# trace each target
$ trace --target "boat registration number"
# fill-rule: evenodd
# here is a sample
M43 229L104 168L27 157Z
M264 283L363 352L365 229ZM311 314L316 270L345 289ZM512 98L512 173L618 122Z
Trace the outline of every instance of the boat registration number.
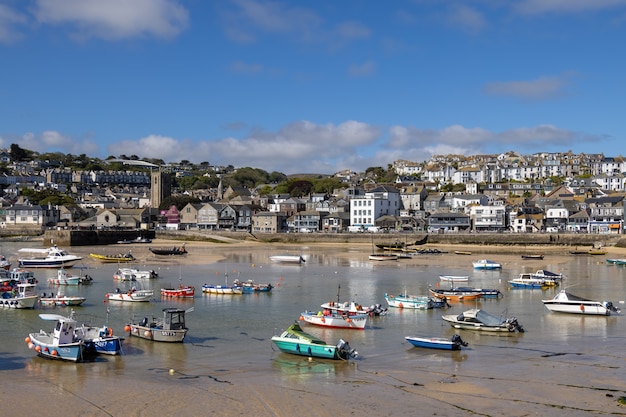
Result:
M174 336L177 334L174 332L163 331L161 332L163 336Z

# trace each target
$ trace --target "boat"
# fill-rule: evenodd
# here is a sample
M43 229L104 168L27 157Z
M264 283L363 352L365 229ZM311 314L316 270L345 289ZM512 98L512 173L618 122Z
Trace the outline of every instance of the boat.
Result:
M77 327L77 321L71 316L68 317L56 314L39 314L39 317L44 320L53 321L57 322L51 334L41 330L37 333L30 333L25 340L29 348L37 353L37 355L45 358L62 360L74 362L78 362L83 360L85 352L85 345L83 341L75 339L75 331Z
M609 252L605 249L601 248L593 248L595 249L591 249L588 251L588 255L605 255Z
M531 277L536 278L548 279L553 280L560 280L565 276L561 273L550 272L549 270L541 269L536 271L536 272L531 274Z
M398 254L394 253L373 253L368 256L369 261L370 260L379 261L394 261L399 259Z
M542 254L522 254L521 257L522 259L527 260L542 260L544 259L544 255Z
M458 315L443 315L442 319L450 324L453 328L490 332L496 332L509 333L517 331L524 332L524 330L515 317L504 318L492 314L482 309L469 309Z
M474 269L487 270L492 270L501 269L502 265L501 264L490 260L484 259L476 261L472 262Z
M270 260L277 263L281 263L300 264L306 262L304 258L300 255L289 255L283 254L285 255L274 255L270 256Z
M372 316L379 316L387 314L387 309L382 307L380 304L376 304L369 307L364 307L360 304L353 302L355 301L337 302L331 301L326 303L321 304L323 314L330 311L337 315L348 317L365 314Z
M161 288L160 292L162 297L177 298L193 298L195 295L195 287L193 286L179 284L179 286L175 287Z
M448 289L432 288L428 288L431 295L439 299L443 299L447 301L465 301L474 300L478 299L482 297L482 292L477 290L471 289L468 290L464 289L452 288Z
M113 279L120 281L135 281L139 279L153 279L158 277L158 273L153 270L140 270L133 268L118 268L113 275Z
M9 262L5 256L1 255L0 258L0 270L9 271L11 267L12 263L10 261Z
M398 308L415 309L430 309L435 308L434 301L431 297L427 296L413 295L408 295L406 292L399 295L390 295L385 293L384 297L390 307Z
M454 254L461 255L470 255L473 253L470 251L465 251L458 250L454 252L456 253Z
M210 294L233 295L239 295L243 293L243 289L242 286L236 285L220 285L204 284L202 287L202 292Z
M57 278L48 278L48 283L54 285L65 285L72 286L82 284L88 284L92 282L93 278L88 275L74 275L70 273L62 267L62 268L57 271Z
M125 326L125 330L130 336L134 336L153 341L162 342L173 342L182 343L188 331L185 320L185 313L193 311L193 307L186 310L178 308L163 308L163 318L158 318L152 317L151 321L145 316L139 323L132 320Z
M7 277L9 279L16 282L22 282L34 284L39 283L35 276L33 271L22 268L13 268L8 272Z
M261 284L257 283L253 280L240 281L236 279L233 284L242 288L242 293L270 292L274 288L272 284L270 283L265 284Z
M621 266L626 265L626 258L607 258L606 261L608 264L619 265Z
M39 295L35 293L36 284L28 282L20 281L15 286L12 291L3 293L0 299L0 305L5 308L26 309L31 309L35 307L39 300Z
M300 315L300 320L309 324L326 327L363 330L367 322L369 315L365 313L353 315L351 316L338 314L327 309L325 312L319 311L317 312L305 311Z
M406 336L405 339L414 346L418 347L434 349L453 350L459 350L463 347L466 347L468 345L459 335L455 334L451 339L442 338L438 337L428 337Z
M105 295L107 301L133 302L150 302L154 294L153 290L139 290L134 288L123 293L118 287L114 292Z
M27 254L17 260L20 267L29 268L57 268L65 266L70 267L82 259L82 257L70 254L66 251L57 247L57 245L54 245L46 249L28 248L20 248L19 252L23 254Z
M55 295L54 293L46 294L48 293L43 293L39 298L39 305L48 307L53 306L79 306L86 301L86 298L81 296L70 296L59 293Z
M535 288L539 288L552 287L558 284L554 279L540 278L533 277L532 274L525 273L521 273L518 277L508 281L511 286L515 288L528 288L530 289Z
M303 331L298 323L294 323L279 336L274 336L270 339L278 348L281 352L310 357L314 357L326 359L337 359L348 360L349 358L357 356L357 352L349 346L349 343L340 338L336 345L331 345L320 339Z
M90 257L103 263L126 263L135 261L135 257L133 256L131 252L125 253L127 254L120 253L116 255L110 255L94 253L90 253Z
M149 247L149 249L153 254L163 256L177 256L189 254L185 247L185 243L183 245L179 247L165 248L157 248Z
M453 289L460 291L473 292L477 291L481 293L481 299L492 298L499 298L504 296L502 292L498 289L481 288L465 287L456 287Z
M452 282L465 282L469 281L469 276L464 276L444 275L440 275L439 278L441 281Z
M601 315L608 316L612 314L618 314L622 311L613 305L613 303L609 301L596 301L580 297L572 294L562 289L554 298L547 300L541 300L547 309L553 312L588 315Z
M124 244L143 243L151 243L152 241L151 239L146 237L138 236L138 237L134 239L130 239L122 240L117 241L118 244Z
M83 341L87 352L98 354L115 355L119 355L122 351L122 338L114 335L112 329L106 325L100 326L99 327L83 324L75 330L76 338Z

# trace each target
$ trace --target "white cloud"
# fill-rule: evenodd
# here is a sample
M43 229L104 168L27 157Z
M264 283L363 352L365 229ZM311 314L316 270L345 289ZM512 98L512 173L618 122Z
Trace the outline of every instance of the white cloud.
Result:
M171 38L176 36L188 26L188 11L174 0L77 0L37 0L35 11L36 20L40 23L55 25L72 24L75 28L73 36L80 39L84 39L93 37L112 40L116 40L140 36L152 36L162 38Z
M21 39L23 35L18 31L17 27L25 24L27 20L25 16L13 10L7 6L0 4L0 43L11 43Z
M11 144L16 143L23 148L41 153L54 152L61 152L76 155L82 154L97 157L101 149L99 145L89 137L82 137L78 138L63 134L56 131L45 131L39 134L29 132L19 136L8 136L0 138L1 145L8 148Z
M535 14L558 13L571 13L590 12L608 9L626 5L625 0L524 0L514 5L514 9L521 14Z
M562 74L564 75L549 77L542 77L532 80L522 80L502 82L493 82L486 85L484 89L486 94L499 96L508 96L531 100L538 100L551 99L563 96L567 94L567 88L570 83L571 74Z
M449 25L472 33L478 32L486 26L486 21L482 13L466 5L455 4L457 5L452 6L448 12L447 21Z

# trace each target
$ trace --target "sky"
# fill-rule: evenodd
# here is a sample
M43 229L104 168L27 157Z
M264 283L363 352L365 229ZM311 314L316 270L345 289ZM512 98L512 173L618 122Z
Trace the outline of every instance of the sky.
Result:
M397 160L424 162L434 155L563 152L623 155L626 136L626 0L314 0L0 0L0 147L9 148L13 143L38 152L59 152L103 158L122 155L146 158L259 168L269 172L330 174L343 170L363 171L369 167L385 167Z

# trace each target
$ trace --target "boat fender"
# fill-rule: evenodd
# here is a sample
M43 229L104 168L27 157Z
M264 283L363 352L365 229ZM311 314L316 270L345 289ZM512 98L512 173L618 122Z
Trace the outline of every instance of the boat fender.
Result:
M581 304L580 306L580 310L583 314L585 312L585 308L583 304Z
M112 328L107 328L106 335L109 337L113 336L113 332Z

